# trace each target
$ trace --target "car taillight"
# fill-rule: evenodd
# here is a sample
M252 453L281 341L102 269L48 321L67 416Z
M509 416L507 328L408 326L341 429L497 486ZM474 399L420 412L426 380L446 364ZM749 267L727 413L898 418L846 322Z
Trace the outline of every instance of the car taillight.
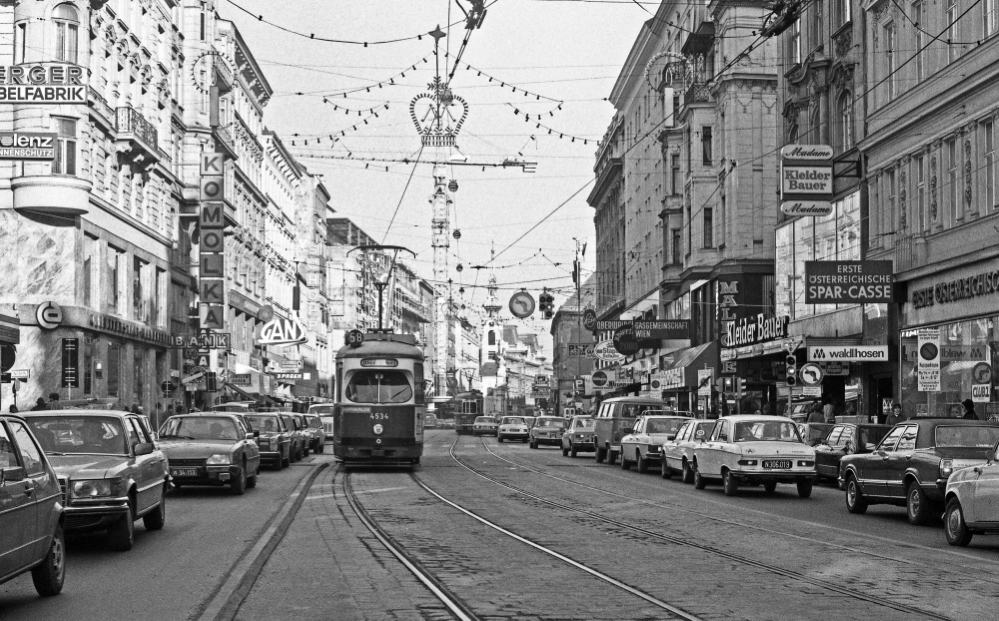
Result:
M814 466L814 461L806 460L799 460L796 464L800 467L810 467Z
M738 465L747 466L755 466L759 463L758 462L757 460L738 460Z
M939 474L940 478L948 478L953 472L953 459L941 459L939 467Z

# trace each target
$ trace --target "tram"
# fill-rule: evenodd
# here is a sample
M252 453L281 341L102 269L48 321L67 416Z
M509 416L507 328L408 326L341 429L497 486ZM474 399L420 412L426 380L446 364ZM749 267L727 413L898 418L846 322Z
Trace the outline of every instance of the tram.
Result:
M347 465L370 464L419 464L423 450L425 417L423 352L415 346L415 336L382 332L364 333L362 341L341 348L337 353L333 434L333 453Z
M459 393L452 398L452 411L454 412L455 426L456 433L459 435L472 433L475 418L483 414L484 410L483 405L483 396L481 391L475 390Z

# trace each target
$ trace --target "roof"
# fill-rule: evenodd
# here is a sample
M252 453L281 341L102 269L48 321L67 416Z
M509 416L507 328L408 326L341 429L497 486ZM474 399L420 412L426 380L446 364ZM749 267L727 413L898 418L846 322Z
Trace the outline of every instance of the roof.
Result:
M785 422L794 423L789 417L766 415L729 415L721 418L725 420L732 420L736 422Z
M55 410L47 410L19 412L16 414L26 418L46 416L47 417L58 415L77 417L120 417L138 415L128 411L116 410L72 409L59 409Z
M651 397L625 396L621 397L616 397L603 400L601 403L611 403L626 402L646 404L656 404L665 407L666 403L662 399Z

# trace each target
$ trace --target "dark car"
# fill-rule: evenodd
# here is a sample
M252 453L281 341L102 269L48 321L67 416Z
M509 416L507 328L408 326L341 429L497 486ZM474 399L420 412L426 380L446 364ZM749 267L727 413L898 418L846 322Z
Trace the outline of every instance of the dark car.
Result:
M608 464L614 464L621 451L621 439L630 433L638 416L648 413L665 413L662 400L648 397L618 397L605 400L600 405L595 416L594 438L595 448L595 457L598 464L606 459Z
M291 451L291 438L286 425L282 417L276 413L248 413L246 417L252 425L254 430L259 432L257 439L262 464L269 465L275 470L279 470L290 465Z
M886 434L893 428L889 425L865 424L837 424L828 432L823 441L815 446L817 477L821 478L836 480L839 474L840 462L844 456L857 453L870 453Z
M947 418L917 418L895 425L871 453L847 455L841 459L839 486L845 490L847 508L852 513L864 513L870 504L890 504L906 507L910 524L922 524L943 513L944 493L950 475L957 469L984 464L989 458L992 448L999 439L999 423Z
M217 486L229 484L234 495L242 495L246 488L255 488L260 465L260 453L251 433L235 415L220 412L172 416L165 422L160 431L160 447L166 455L171 476L175 485L202 485Z
M44 596L56 595L62 590L65 573L65 547L63 535L63 497L56 474L24 419L17 416L0 415L0 584L30 571L37 593Z
M291 442L290 456L291 462L296 462L301 460L304 456L308 454L308 444L311 440L311 434L305 431L302 424L297 417L298 415L287 413L283 413L279 415L285 423Z

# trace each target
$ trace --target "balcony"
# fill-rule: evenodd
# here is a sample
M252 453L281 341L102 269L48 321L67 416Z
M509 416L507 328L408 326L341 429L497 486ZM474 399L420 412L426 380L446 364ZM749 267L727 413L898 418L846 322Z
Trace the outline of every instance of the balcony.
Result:
M115 142L116 150L137 163L147 162L154 163L161 158L161 153L158 147L158 131L140 112L130 107L118 107L116 113L116 120L117 138Z

